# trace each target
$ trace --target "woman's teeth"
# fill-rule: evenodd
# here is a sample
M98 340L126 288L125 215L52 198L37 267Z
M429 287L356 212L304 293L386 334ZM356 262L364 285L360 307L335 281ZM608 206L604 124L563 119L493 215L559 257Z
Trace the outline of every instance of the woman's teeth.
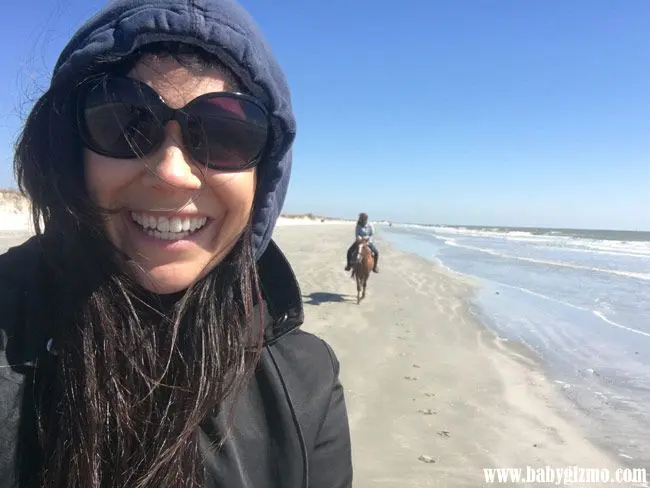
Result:
M207 221L207 217L187 217L183 218L177 217L158 217L146 214L131 212L131 217L133 221L139 224L148 235L166 240L179 240L185 238L205 225Z

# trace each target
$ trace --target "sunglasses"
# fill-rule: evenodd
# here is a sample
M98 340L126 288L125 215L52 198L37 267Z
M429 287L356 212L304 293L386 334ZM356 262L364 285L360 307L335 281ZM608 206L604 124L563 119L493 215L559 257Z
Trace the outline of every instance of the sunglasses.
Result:
M77 119L81 137L85 146L98 154L118 159L129 159L140 158L154 153L164 142L166 135L164 126L173 119L180 125L184 147L195 162L215 170L236 171L256 166L263 155L269 132L269 119L267 109L254 97L239 93L223 92L207 93L196 98L182 108L174 109L168 106L157 92L147 85L131 78L110 76L85 83L80 89L77 110Z

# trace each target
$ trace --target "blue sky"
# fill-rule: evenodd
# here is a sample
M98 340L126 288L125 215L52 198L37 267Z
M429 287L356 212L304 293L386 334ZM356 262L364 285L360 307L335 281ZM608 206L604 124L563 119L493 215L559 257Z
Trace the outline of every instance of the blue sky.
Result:
M370 0L311 2L303 0L247 0L243 2L262 27L286 73L292 88L298 127L293 175L285 210L351 217L364 210L374 219L430 223L650 229L650 1L554 0L407 0L403 2ZM45 87L56 56L76 27L106 0L38 0L37 8L33 2L9 2L0 21L0 111L0 186L13 186L11 167L12 142L33 99Z

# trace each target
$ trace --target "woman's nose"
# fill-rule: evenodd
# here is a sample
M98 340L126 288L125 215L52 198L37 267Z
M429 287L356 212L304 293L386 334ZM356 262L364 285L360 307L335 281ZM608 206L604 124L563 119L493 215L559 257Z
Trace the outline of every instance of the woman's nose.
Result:
M173 121L166 125L165 129L166 137L160 149L153 155L148 158L147 165L148 169L143 176L143 183L147 186L156 187L160 186L173 187L177 189L192 190L200 189L201 183L200 172L184 149L180 126Z

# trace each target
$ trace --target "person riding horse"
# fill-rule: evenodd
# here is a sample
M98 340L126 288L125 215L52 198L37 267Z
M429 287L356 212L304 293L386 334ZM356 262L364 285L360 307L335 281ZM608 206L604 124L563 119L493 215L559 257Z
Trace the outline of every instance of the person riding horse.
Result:
M374 257L374 263L373 272L378 273L378 265L379 253L372 239L374 232L374 226L368 222L368 215L365 213L360 213L355 230L355 241L349 248L347 252L347 264L344 270L349 271L352 267L352 263L357 246L357 239L361 238L366 239Z

